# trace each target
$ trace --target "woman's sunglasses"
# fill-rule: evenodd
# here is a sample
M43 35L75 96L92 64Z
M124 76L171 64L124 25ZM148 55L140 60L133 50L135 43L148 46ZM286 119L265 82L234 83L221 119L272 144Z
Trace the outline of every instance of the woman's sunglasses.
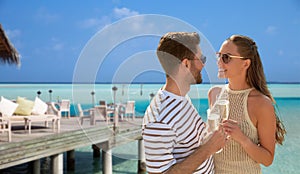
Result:
M221 58L224 63L227 64L230 62L232 58L243 59L249 59L244 57L238 56L236 56L228 54L227 53L223 54L219 52L216 53L217 57L217 58Z

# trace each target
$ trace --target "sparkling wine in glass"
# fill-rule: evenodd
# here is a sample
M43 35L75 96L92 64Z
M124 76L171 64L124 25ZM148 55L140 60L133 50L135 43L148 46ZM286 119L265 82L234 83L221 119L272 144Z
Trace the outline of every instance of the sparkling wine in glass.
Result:
M218 109L220 113L220 115L222 119L223 120L227 120L229 116L229 99L228 94L227 92L223 92L221 95L217 95L216 100L216 106Z
M220 120L220 116L218 112L211 112L211 111L209 108L207 111L207 116L208 128L208 132L212 132L216 130L217 130Z
M220 112L218 108L214 108L213 110L208 109L207 112L207 117L208 129L208 133L210 134L214 132L216 129L217 131L220 121ZM220 149L220 150L215 153L219 153L224 149Z

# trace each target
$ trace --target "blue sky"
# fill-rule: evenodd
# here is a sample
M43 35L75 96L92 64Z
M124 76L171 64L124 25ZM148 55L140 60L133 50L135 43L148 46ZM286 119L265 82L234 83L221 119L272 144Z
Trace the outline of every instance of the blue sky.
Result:
M164 76L159 67L155 68L157 62L153 62L156 58L154 53L161 33L164 31L177 29L177 27L170 27L171 23L175 25L189 25L201 33L214 50L218 50L222 42L232 34L241 34L249 36L256 41L264 66L266 77L269 82L300 82L300 58L299 54L300 46L300 2L296 0L270 0L234 1L212 0L208 1L196 0L189 1L159 0L102 0L75 1L67 0L63 1L51 0L46 1L28 0L23 3L16 0L0 0L0 22L9 38L21 55L21 67L19 68L14 65L0 64L0 82L74 82L79 75L90 72L82 76L79 81L90 82L103 82L122 81L123 76L131 74L128 82L164 82ZM172 20L159 20L147 22L132 18L137 15L151 15L161 16ZM90 54L88 58L84 58L85 52L97 37L96 48L99 53L94 55ZM214 73L209 72L217 70L210 67L203 71L205 82L212 81ZM140 33L124 41L117 40L130 32L131 29L139 29ZM89 58L98 59L104 51L106 46L108 50L101 61L88 60ZM117 39L116 45L109 44L112 39ZM128 25L117 25L129 19ZM208 61L215 65L215 60L212 56ZM108 34L104 36L105 30L109 30Z

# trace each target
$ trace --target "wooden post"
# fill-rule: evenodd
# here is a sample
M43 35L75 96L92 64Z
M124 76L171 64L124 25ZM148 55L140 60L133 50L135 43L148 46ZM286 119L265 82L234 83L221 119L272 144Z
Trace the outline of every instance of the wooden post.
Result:
M146 170L145 155L144 142L141 138L139 141L138 139L138 174L146 174Z
M102 143L101 147L102 145L102 166L103 166L102 170L103 174L112 174L112 151L109 146L109 142L108 141L104 143Z
M114 110L114 123L113 130L114 128L114 133L118 133L118 129L119 125L118 126L119 120L119 113L118 112L119 106L115 106L116 108Z
M58 154L51 156L52 166L52 173L59 174L63 174L63 153L59 154Z
M91 109L89 114L91 115L90 121L90 125L95 125L95 117L96 111L94 107L92 110Z
M95 158L99 158L100 156L100 146L98 145L93 144L92 146L93 152L93 157Z
M67 151L67 170L70 171L75 171L75 150L69 150L71 151Z
M102 150L102 154L103 160L102 158L103 162L103 166L102 170L103 174L112 174L112 153L111 149L106 149L108 150Z
M41 167L40 159L36 160L34 160L33 163L33 172L32 170L33 174L40 174L40 169L41 169L40 165Z

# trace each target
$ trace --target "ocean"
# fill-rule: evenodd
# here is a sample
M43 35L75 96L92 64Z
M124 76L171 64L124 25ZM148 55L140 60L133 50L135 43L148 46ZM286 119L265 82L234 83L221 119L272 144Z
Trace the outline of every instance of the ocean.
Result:
M72 116L78 115L77 111L76 104L80 102L84 110L104 99L107 103L112 103L115 95L116 103L124 102L130 100L136 101L136 115L142 117L144 112L148 105L151 98L151 93L155 94L158 89L162 87L162 84L73 84L0 84L0 96L10 99L15 99L19 96L32 100L39 94L40 98L45 102L52 101L59 101L63 99L68 99L72 100L71 113ZM300 128L297 122L300 121L300 84L267 84L276 101L276 107L280 117L284 124L287 130L287 134L283 146L277 145L273 164L268 167L263 167L263 173L280 174L292 174L296 173L300 167L299 159L300 161ZM129 174L137 172L137 142L132 142L112 149L113 157L113 173L120 174ZM76 149L75 155L76 165L74 172L66 171L66 166L64 166L64 173L70 174L93 173L102 174L101 158L97 159L93 158L91 146ZM201 84L192 86L189 94L200 115L206 120L206 109L208 108L207 93L212 84ZM112 87L118 87L114 94Z

